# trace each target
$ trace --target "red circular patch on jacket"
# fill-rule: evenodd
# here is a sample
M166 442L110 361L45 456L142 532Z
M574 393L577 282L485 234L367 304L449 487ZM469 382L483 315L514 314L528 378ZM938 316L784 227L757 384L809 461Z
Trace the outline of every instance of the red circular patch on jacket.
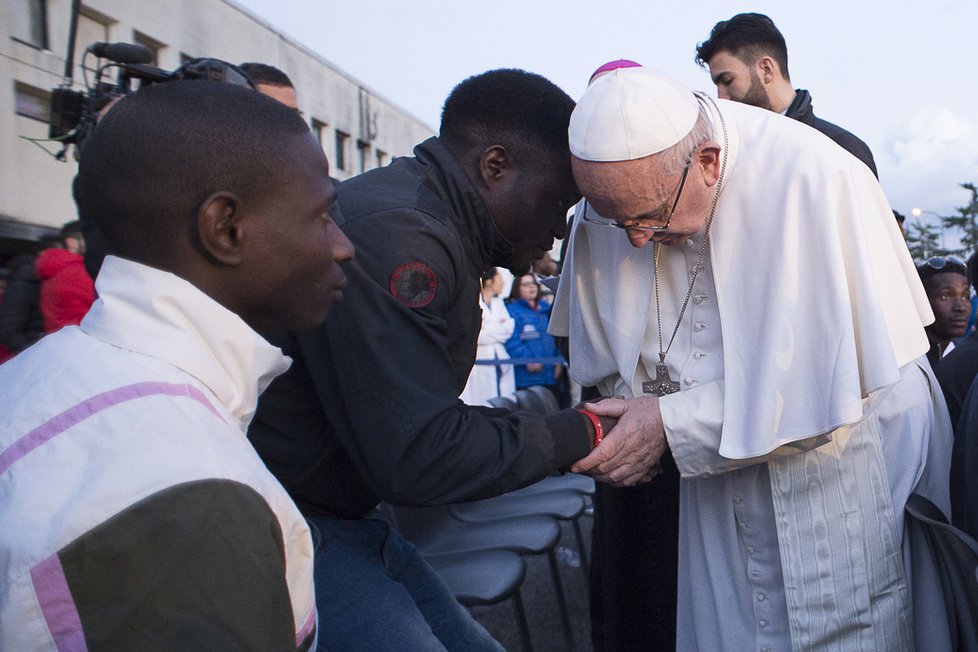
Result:
M437 281L434 272L427 264L420 262L408 262L398 266L390 276L389 288L392 295L409 308L416 308L423 307L431 303L435 296L437 288Z

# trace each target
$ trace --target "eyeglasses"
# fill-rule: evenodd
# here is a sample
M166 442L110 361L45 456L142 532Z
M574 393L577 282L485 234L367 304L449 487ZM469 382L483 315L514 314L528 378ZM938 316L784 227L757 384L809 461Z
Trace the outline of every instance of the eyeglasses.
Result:
M668 230L671 222L672 217L680 199L688 174L691 163L687 163L682 173L681 177L671 209L667 218L663 225L653 225L641 224L638 219L629 221L622 223L612 220L588 215L588 202L584 202L584 211L582 217L584 221L595 224L626 230L632 229L650 232L663 232Z

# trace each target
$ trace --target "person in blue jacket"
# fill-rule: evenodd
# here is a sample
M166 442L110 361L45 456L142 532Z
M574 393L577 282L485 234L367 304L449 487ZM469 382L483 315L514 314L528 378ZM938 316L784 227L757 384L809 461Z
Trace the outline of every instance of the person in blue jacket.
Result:
M513 334L505 346L511 358L557 358L561 355L552 337L547 332L551 307L549 303L540 299L541 291L539 283L533 274L526 274L514 280L510 296L511 300L507 305L510 314L516 322ZM515 380L517 389L537 385L544 385L557 395L557 383L563 370L563 364L551 362L531 362L526 364L515 365Z

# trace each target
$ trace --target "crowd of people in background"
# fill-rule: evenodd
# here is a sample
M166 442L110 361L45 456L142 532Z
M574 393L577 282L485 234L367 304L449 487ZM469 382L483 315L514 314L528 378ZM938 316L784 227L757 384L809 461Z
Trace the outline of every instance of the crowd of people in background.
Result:
M553 338L548 331L552 292L541 283L536 270L511 278L508 296L503 299L507 278L499 268L491 268L482 276L482 291L480 305L483 318L476 361L460 398L463 402L473 405L491 405L490 399L497 397L512 397L515 390L535 386L543 386L553 393L560 406L569 407L570 396L564 368L566 364ZM554 261L548 254L543 260Z
M6 269L4 290L0 294L0 364L40 340L43 335L53 333L68 325L79 325L94 301L94 282L84 267L85 243L79 220L66 223L62 228L59 238L51 242L51 246L40 251L37 256L22 254L11 258Z
M977 578L948 578L950 564L978 565L978 300L978 257L912 260L879 184L872 152L857 136L813 114L811 94L791 83L785 41L769 17L750 12L717 23L695 54L717 87L717 100L624 58L598 67L578 104L550 80L519 69L498 69L464 79L445 100L439 133L388 165L339 183L297 110L296 92L286 74L262 63L241 64L251 87L199 81L155 83L106 109L81 155L75 195L81 220L66 223L52 246L7 260L0 291L0 648L165 647L211 648L501 651L379 505L442 505L497 496L559 473L582 472L597 480L591 575L592 643L595 650L858 649L972 649L978 645ZM562 408L551 414L495 408L492 400L531 386L547 387ZM566 237L560 268L547 252Z

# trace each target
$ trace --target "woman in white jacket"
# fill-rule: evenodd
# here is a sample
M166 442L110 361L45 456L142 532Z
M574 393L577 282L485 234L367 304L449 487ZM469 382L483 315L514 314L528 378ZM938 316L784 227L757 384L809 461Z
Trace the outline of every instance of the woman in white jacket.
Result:
M501 297L505 279L498 269L494 267L486 271L482 278L482 288L480 300L482 311L482 324L478 342L476 360L495 360L510 359L504 344L513 334L515 323L508 311ZM488 399L497 396L511 396L515 391L514 373L512 364L492 365L476 364L471 371L467 384L460 397L463 402L472 405L489 405Z

